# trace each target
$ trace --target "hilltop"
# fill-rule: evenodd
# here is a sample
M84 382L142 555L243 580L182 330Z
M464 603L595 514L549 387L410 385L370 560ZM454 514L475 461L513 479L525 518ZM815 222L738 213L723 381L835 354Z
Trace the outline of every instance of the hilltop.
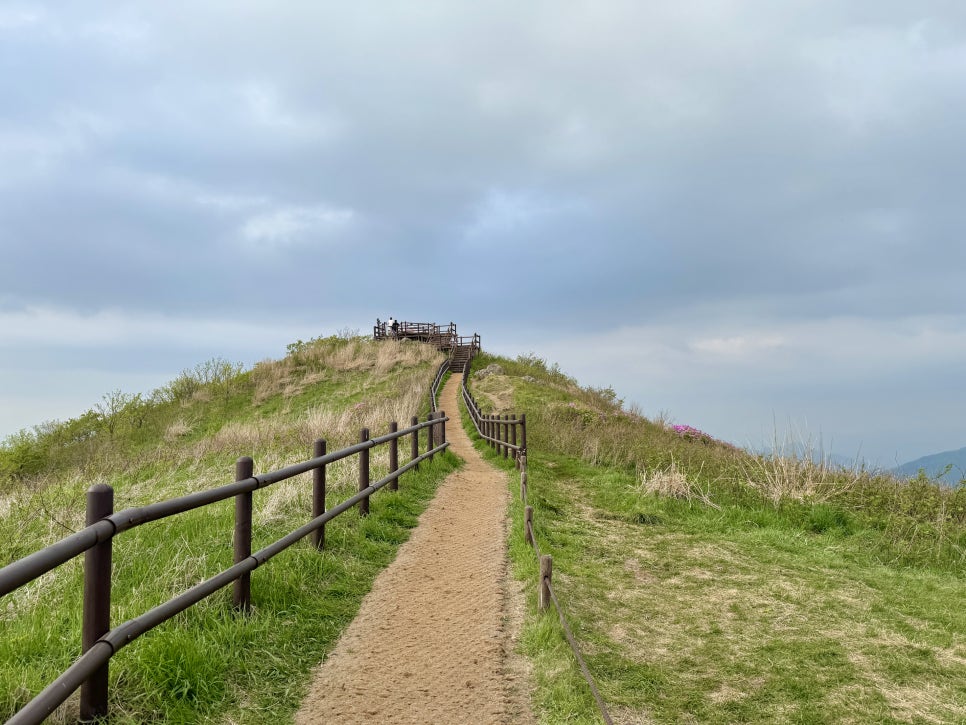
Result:
M939 480L950 486L954 486L958 482L966 479L966 447L956 450L942 452L925 456L900 465L894 469L897 474L904 477L914 477L918 475L920 470L928 477Z

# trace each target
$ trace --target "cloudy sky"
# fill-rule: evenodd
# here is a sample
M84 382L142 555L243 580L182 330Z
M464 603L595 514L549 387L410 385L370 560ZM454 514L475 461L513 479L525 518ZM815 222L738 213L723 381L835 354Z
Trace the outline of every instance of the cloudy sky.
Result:
M89 408L108 390L147 391L213 355L249 363L284 354L285 343L345 328L367 329L377 316L456 323L499 353L536 352L587 384L612 386L628 401L742 445L760 445L787 428L845 456L861 455L884 465L966 445L966 247L966 133L966 6L958 0L720 0L545 2L196 2L2 2L0 11L0 435Z

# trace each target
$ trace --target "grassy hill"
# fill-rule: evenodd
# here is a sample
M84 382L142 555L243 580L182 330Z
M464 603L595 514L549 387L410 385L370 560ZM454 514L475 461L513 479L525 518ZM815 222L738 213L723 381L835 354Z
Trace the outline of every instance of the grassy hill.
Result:
M473 368L499 363L506 374L471 378L474 394L489 412L527 412L529 437L530 496L540 548L554 556L555 584L616 722L966 722L966 489L949 490L922 478L906 483L889 476L842 470L799 459L754 457L688 427L669 427L622 409L612 389L587 389L533 356L509 360L482 355ZM534 664L537 710L543 722L599 722L592 699L560 634L556 617L535 614L537 567L531 550L522 543L522 507L516 502L511 550L516 574L525 581L531 599L523 646ZM482 448L498 466L504 463Z
M109 393L98 407L64 423L50 423L11 438L0 450L0 566L83 528L85 491L92 483L107 482L115 488L115 509L162 500L231 481L236 457L252 455L257 474L309 457L314 438L326 437L330 451L357 441L362 426L383 434L391 420L407 423L411 415L428 412L428 388L443 357L424 345L332 337L292 344L285 359L264 362L247 371L220 359L203 363L146 397ZM441 479L458 464L449 453L403 477L398 495L384 490L372 497L370 517L363 520L349 512L327 525L327 550L320 554L304 541L252 575L253 614L241 618L232 612L229 587L121 650L111 662L111 722L280 722L297 709L312 668L334 644L378 572L392 559ZM112 622L116 624L139 614L232 564L233 503L228 501L123 533L115 542ZM58 675L80 652L81 561L75 560L3 599L0 611L0 717L4 720ZM311 483L305 475L254 494L254 548L260 548L310 519ZM330 501L339 502L355 492L357 474L353 458L328 467ZM372 451L373 479L388 471L386 446ZM68 722L76 715L76 696L51 721Z
M749 455L689 427L669 427L623 408L612 389L587 389L533 355L512 360L480 355L473 369L498 362L506 373L471 379L475 395L488 411L528 413L530 494L540 546L554 557L555 584L607 702L619 722L962 722L966 709L966 490L823 466L805 460ZM201 364L147 397L109 393L99 407L65 423L44 425L10 439L0 450L0 564L23 555L82 527L85 488L102 480L115 486L118 509L228 482L237 456L254 455L257 473L306 457L314 437L325 436L331 449L353 442L362 426L378 430L426 409L426 390L440 357L422 345L334 337L290 345L289 355L247 371L220 359ZM122 650L111 665L114 722L279 722L296 709L312 666L330 649L378 572L392 557L454 458L445 456L405 479L399 495L376 494L369 519L342 516L329 526L324 555L299 545L253 575L254 613L245 619L231 613L230 594L222 592ZM230 564L232 513L230 502L123 534L115 547L115 623L133 616ZM5 599L0 614L0 715L8 716L79 653L79 561ZM515 502L511 562L530 599L521 648L533 664L536 712L542 722L597 722L594 705L553 617L535 612L536 565L522 538L522 506ZM306 520L310 506L308 481L298 480L255 494L255 546L274 539ZM330 488L340 500L354 487L354 469L331 467ZM387 467L384 453L373 458L374 476ZM508 465L481 446L496 466Z

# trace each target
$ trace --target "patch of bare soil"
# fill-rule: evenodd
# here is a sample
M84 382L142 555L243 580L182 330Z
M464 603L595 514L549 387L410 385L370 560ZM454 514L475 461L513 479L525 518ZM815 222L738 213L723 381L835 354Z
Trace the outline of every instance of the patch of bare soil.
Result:
M505 531L508 497L506 476L482 461L459 424L457 400L460 379L454 374L442 392L441 408L453 417L447 428L452 450L466 461L464 468L450 475L441 485L410 539L400 549L395 561L379 575L359 611L329 657L319 666L309 693L296 717L298 725L329 723L532 723L527 694L526 671L512 651L519 624L519 590L508 576Z

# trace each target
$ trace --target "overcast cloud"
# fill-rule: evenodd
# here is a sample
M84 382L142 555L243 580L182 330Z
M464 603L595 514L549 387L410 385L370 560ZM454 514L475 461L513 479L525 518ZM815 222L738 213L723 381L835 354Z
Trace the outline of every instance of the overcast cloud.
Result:
M961 376L966 360L964 201L966 182L966 4L940 0L680 0L674 3L593 2L359 2L4 3L0 16L0 434L88 408L110 389L147 390L214 354L249 362L284 353L284 343L346 327L366 329L377 316L455 322L497 352L545 355L588 384L613 385L624 398L737 443L757 446L790 423L845 455L861 454L885 465L966 444Z

